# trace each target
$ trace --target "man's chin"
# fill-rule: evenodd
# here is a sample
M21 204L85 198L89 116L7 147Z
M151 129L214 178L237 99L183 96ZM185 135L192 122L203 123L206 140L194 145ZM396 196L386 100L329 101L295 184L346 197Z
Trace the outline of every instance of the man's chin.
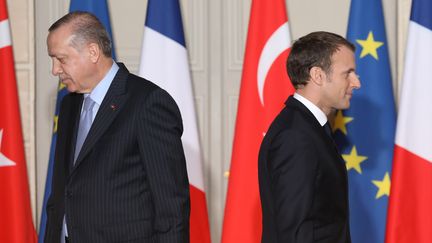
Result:
M344 104L344 108L341 109L345 109L343 110L348 109L350 108L350 103L349 100L345 106Z
M347 103L341 104L338 108L337 106L336 110L345 110L350 108L350 101L345 102Z
M67 88L68 92L74 93L72 92L77 92L77 91L76 87L70 85L66 85L66 90Z

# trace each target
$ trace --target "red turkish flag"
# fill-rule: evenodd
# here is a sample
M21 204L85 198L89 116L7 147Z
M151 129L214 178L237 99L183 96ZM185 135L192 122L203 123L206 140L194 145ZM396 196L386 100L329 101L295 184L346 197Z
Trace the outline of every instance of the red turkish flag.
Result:
M14 70L14 64L13 57L7 12L6 0L0 0L0 242L15 243L28 243L37 242L35 229L33 224L30 203L28 181L22 134L18 101L16 80Z
M258 182L258 158L259 148L264 135L270 124L283 107L286 99L294 90L288 77L285 65L291 43L288 21L284 0L269 1L265 0L253 0L251 10L240 92L231 165L223 226L222 243L229 243L245 242L250 243L260 242L261 238L262 221Z

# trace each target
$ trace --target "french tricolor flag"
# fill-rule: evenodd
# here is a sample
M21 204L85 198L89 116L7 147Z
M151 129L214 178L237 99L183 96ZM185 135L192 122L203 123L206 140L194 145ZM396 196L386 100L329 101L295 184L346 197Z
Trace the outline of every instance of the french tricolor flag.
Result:
M396 136L391 189L386 238L386 243L427 243L432 242L432 76L430 72L432 65L432 2L428 0L413 0L412 4L407 43L403 81L400 94L400 101Z
M185 153L190 186L191 205L190 228L190 243L206 243L210 242L210 235L207 210L202 171L202 156L200 147L192 87L189 68L188 57L183 30L182 19L180 7L178 0L148 0L147 13L145 24L140 66L139 75L155 83L167 91L175 100L180 109L183 121L184 131L182 138L183 146Z

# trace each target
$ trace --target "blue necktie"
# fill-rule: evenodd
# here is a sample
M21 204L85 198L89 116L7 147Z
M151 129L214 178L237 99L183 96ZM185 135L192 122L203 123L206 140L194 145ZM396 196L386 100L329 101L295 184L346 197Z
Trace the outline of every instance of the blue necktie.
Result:
M92 123L93 113L93 107L95 103L91 98L90 96L87 96L84 100L83 110L80 119L78 131L76 144L74 158L74 164L79 154L87 135L90 129Z

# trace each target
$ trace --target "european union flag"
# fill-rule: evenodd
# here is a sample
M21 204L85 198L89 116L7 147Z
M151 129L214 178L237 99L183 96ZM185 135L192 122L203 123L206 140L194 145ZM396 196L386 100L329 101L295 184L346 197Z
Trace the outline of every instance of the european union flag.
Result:
M57 136L57 119L59 114L61 102L63 98L68 92L64 85L59 82L54 119L52 141L51 140L50 153L47 174L46 180L44 197L39 232L39 237L38 242L44 242L44 237L45 233L47 216L46 213L46 204L51 192L52 176L54 164L54 158ZM109 18L109 14L108 7L106 0L100 1L75 0L71 0L70 7L70 12L79 10L83 11L87 11L95 14L106 28L111 38L113 41ZM112 40L112 55L113 59L115 59L114 45Z
M393 153L395 125L396 117L390 69L388 56L386 35L381 0L352 0L351 4L347 37L356 47L355 57L357 66L356 71L360 78L362 86L353 96L350 109L337 112L333 127L335 139L347 166L349 185L349 192L351 235L353 243L380 243L384 242L388 198L390 190L390 178Z

